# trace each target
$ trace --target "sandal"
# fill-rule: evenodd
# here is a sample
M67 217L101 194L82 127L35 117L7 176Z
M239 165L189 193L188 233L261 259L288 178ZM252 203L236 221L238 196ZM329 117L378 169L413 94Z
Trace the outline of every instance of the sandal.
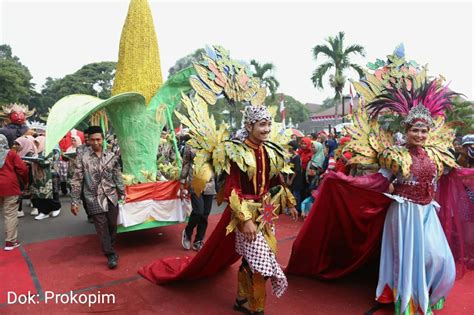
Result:
M244 299L240 300L236 299L233 308L236 311L249 315L253 314L252 313L247 307L243 306L244 304L248 302L248 299Z

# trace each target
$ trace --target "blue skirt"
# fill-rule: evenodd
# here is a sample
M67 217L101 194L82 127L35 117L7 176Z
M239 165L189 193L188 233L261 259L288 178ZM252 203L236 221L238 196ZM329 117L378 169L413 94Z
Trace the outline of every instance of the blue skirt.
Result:
M395 314L412 314L420 312L424 314L430 314L432 309L441 309L446 297L454 284L456 271L454 260L436 211L439 206L435 201L427 205L420 205L404 199L398 196L388 195L394 200L388 210L384 225L379 276L376 294L376 299L382 303L395 302Z

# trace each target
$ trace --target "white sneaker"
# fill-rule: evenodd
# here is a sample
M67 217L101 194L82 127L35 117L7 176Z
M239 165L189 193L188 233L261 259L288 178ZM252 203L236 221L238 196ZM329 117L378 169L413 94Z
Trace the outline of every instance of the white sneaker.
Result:
M24 217L25 216L24 211L18 211L17 216L19 218Z
M39 212L37 208L33 208L30 214L32 216L36 216L40 213Z
M57 209L59 210L52 211L51 214L52 217L56 217L59 216L59 215L61 211L61 209Z
M183 230L182 237L182 245L184 249L189 250L191 249L191 240L187 237L186 232L187 231Z
M35 216L35 218L33 219L38 220L42 220L47 218L51 216L48 214L40 213L39 215Z

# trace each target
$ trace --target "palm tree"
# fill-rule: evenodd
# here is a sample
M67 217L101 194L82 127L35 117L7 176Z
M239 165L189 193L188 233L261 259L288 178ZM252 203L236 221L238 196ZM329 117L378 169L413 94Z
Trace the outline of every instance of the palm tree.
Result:
M329 76L330 85L335 91L334 99L338 100L342 99L342 92L347 78L343 74L346 69L352 69L356 71L361 78L364 74L362 68L358 65L350 62L349 56L352 54L360 54L361 56L365 56L365 49L360 45L354 44L344 48L344 32L339 32L336 37L329 36L325 41L329 44L318 45L313 48L313 55L316 62L318 59L318 55L321 54L325 55L328 59L325 63L321 64L313 73L311 79L315 87L319 89L323 89L323 79L327 72L332 68L334 68L334 73ZM336 101L335 113L337 118L337 103Z
M275 66L271 63L266 63L262 65L255 60L251 60L250 64L253 66L255 72L254 76L259 78L261 81L265 83L269 91L272 98L273 99L277 90L279 86L279 83L273 75L268 74L268 72L272 72L275 68Z

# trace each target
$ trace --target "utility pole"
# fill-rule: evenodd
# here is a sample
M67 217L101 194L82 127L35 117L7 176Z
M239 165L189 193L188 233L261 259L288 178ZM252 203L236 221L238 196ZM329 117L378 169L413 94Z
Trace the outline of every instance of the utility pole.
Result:
M342 106L342 123L344 123L345 109L344 98L345 98L343 94L341 94Z

